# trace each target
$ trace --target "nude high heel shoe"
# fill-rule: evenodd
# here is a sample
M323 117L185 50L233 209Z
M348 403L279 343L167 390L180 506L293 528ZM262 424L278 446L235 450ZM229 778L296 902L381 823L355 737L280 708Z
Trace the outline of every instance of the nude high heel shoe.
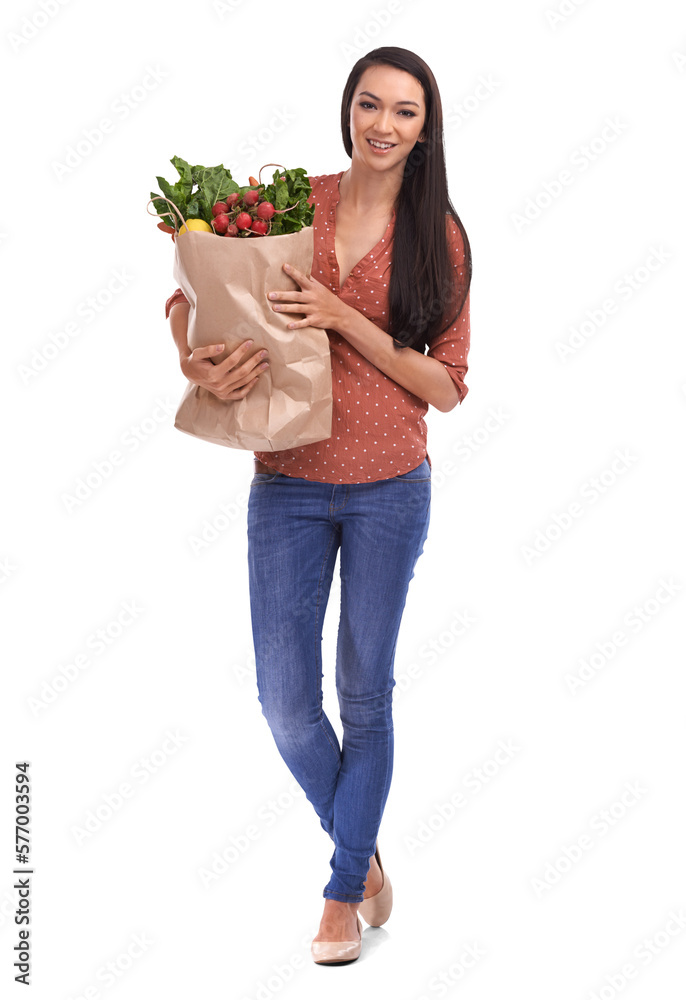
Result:
M335 964L352 961L358 958L361 952L362 926L358 915L357 920L358 931L360 936L358 940L352 941L313 941L311 945L312 956L316 964Z
M389 919L393 902L393 896L391 882L383 868L377 843L375 854L376 860L382 873L383 881L382 888L372 896L364 899L357 910L369 926L381 926Z

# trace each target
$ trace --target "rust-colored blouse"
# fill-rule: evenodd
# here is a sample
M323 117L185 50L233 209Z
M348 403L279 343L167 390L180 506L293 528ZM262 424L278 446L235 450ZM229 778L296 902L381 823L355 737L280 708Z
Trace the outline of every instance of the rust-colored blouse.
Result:
M379 370L336 331L327 330L331 351L333 400L332 435L327 439L292 449L272 452L256 451L254 456L283 474L324 482L348 484L384 480L414 469L427 457L427 428L424 419L429 404L404 388ZM353 269L340 289L335 247L336 206L340 197L340 173L309 177L313 192L310 201L316 205L314 224L314 250L311 274L348 304L357 309L383 330L387 330L387 288L390 275L395 211L381 240ZM469 390L463 381L468 369L467 358L470 345L470 297L469 293L457 320L429 343L427 354L443 363L458 391L460 404ZM465 254L459 226L452 219L449 225L449 244L457 273L462 276ZM166 302L166 317L175 302L187 300L179 288Z

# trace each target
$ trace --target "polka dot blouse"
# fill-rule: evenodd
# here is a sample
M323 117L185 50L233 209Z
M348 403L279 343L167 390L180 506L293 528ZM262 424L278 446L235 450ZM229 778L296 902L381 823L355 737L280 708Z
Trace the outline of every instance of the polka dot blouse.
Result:
M429 405L380 371L336 331L327 330L331 353L333 406L331 438L297 448L273 452L257 451L253 454L264 463L287 475L329 483L363 483L389 478L414 469L427 457L427 428L424 418ZM336 206L340 197L340 173L309 178L313 190L311 200L317 206L314 221L314 252L311 274L382 329L387 330L388 293L395 211L381 240L353 269L340 288L335 246ZM469 293L457 320L429 343L427 354L443 363L458 391L459 404L469 392L464 380L470 343L470 298ZM456 274L462 277L464 249L459 227L451 220L448 227L450 252L454 254ZM166 317L174 302L187 301L180 288L166 301Z

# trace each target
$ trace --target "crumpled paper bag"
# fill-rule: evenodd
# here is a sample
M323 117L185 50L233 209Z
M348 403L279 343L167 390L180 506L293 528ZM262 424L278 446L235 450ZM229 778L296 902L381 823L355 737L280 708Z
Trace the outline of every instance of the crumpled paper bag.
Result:
M212 358L215 364L223 360L248 338L254 341L247 358L266 348L270 365L242 400L221 400L210 391L190 382L178 406L174 426L183 432L226 447L259 451L275 451L289 449L329 438L332 432L332 375L329 339L325 330L312 327L288 330L287 323L304 317L298 313L274 313L266 294L272 290L299 290L299 285L283 271L282 266L287 261L309 276L313 257L313 226L291 234L245 238L229 238L191 229L176 236L173 277L189 301L188 342L191 349L223 342L226 350Z

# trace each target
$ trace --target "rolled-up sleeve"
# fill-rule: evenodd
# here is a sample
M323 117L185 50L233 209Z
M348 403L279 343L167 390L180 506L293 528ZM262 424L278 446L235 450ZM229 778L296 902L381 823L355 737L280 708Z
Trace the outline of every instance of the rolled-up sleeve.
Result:
M468 370L468 355L470 347L470 291L468 291L462 308L452 324L445 329L429 343L427 355L443 363L458 391L458 403L462 403L469 390L464 380ZM465 281L465 251L459 228L451 218L449 243L450 251L456 258L454 265L457 285Z
M177 288L171 296L167 300L165 306L165 318L168 319L172 306L177 303L182 302L188 303L188 300L180 288Z

